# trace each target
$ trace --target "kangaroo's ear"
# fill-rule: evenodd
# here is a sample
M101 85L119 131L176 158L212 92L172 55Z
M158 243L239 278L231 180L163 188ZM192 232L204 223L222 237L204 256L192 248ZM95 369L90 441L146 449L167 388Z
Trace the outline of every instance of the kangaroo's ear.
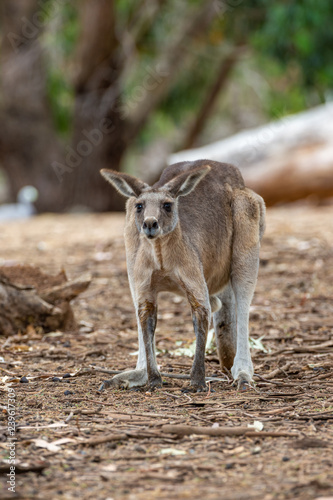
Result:
M193 170L182 173L177 176L167 183L164 187L175 197L181 196L185 196L192 192L199 183L211 169L210 165L205 165L205 166L197 168Z
M138 197L144 189L149 185L132 176L124 173L121 173L106 169L102 169L100 172L103 177L114 186L117 191L121 194L126 197Z

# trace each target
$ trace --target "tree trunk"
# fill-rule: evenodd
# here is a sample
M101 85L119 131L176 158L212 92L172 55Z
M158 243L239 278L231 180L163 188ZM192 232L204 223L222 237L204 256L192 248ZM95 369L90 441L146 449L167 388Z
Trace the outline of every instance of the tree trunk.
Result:
M196 118L191 126L183 143L183 149L189 149L193 146L203 129L209 117L213 110L221 91L228 81L231 72L239 58L242 49L238 47L227 56L223 61L217 73L216 78L208 92L200 109L197 114Z
M84 206L96 211L120 210L124 208L123 198L106 184L98 171L102 168L120 169L122 159L128 146L125 134L126 122L120 117L121 97L120 78L125 60L120 46L115 34L115 21L114 2L107 0L84 0L80 6L80 20L81 32L74 61L75 69L73 82L76 94L72 144L66 147L61 166L57 170L57 165L53 164L56 176L61 185L63 204L66 209L72 206Z
M185 60L191 52L188 48L191 42L206 33L216 13L216 0L200 3L192 16L187 16L184 25L179 26L177 40L163 50L153 68L148 68L141 85L136 86L137 93L130 102L124 103L122 98L124 71L126 60L123 50L129 37L141 37L165 0L156 0L152 10L145 7L138 10L140 16L139 29L135 35L133 25L122 28L119 22L116 27L115 0L81 0L79 4L81 34L78 41L73 64L73 83L75 94L75 105L72 137L64 144L60 141L54 126L47 95L45 57L40 41L41 29L39 22L44 7L53 3L40 0L4 0L1 5L2 31L2 89L3 101L0 105L0 154L1 166L6 171L10 181L12 196L15 199L20 188L27 184L32 184L39 190L39 198L36 205L38 211L51 211L60 212L78 206L97 211L118 210L124 208L124 201L102 178L99 173L100 168L120 169L123 158L130 145L140 132L152 113L168 92Z
M146 98L139 102L131 118L128 132L128 136L130 140L136 137L140 130L146 123L150 115L164 97L175 79L179 70L184 66L189 54L188 48L192 40L198 37L207 31L216 13L216 0L210 0L203 3L198 12L192 17L186 21L186 25L182 27L177 40L168 47L155 66L161 70L161 78L157 85L146 93Z
M38 40L42 30L36 26L36 15L41 14L41 2L37 0L5 0L2 9L3 41L2 46L2 82L3 104L1 108L0 155L2 166L8 175L13 200L23 185L32 184L39 190L39 197L36 203L36 210L61 212L75 205L98 211L122 209L124 205L123 199L108 186L99 174L99 169L105 167L119 170L120 164L127 147L124 131L126 127L125 121L120 119L120 93L118 82L122 67L122 59L115 36L113 6L114 2L106 0L86 0L80 7L82 32L76 53L74 84L76 92L75 113L72 138L66 146L61 143L55 130L46 93L45 55Z
M2 108L0 112L1 125L0 138L0 153L3 167L9 178L14 200L20 188L28 184L33 184L39 191L40 197L37 203L37 209L42 210L49 206L56 206L60 193L60 186L54 182L53 173L51 169L50 160L60 158L61 147L54 129L45 91L46 87L46 79L43 64L43 56L41 47L38 41L39 29L34 26L31 20L33 16L38 10L38 0L15 1L11 0L4 0L2 7L2 20L3 30L1 79L3 98Z

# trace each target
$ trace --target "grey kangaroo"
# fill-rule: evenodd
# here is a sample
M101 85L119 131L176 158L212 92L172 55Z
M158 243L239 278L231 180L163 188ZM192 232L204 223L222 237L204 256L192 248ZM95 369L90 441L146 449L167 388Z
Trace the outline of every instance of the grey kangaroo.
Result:
M109 384L117 387L128 388L148 385L150 389L163 386L156 362L154 336L157 318L157 297L159 292L167 291L187 297L191 308L196 341L196 348L191 374L191 387L196 392L206 391L204 358L207 334L212 315L221 368L231 369L232 375L240 390L252 382L253 370L249 346L249 310L257 280L260 242L265 228L265 204L261 197L246 187L240 171L232 165L206 160L173 164L164 170L159 181L151 186L127 174L104 169L100 172L121 194L128 198L126 209L125 242L129 282L137 317L139 346L139 351L136 369L125 371L113 377Z

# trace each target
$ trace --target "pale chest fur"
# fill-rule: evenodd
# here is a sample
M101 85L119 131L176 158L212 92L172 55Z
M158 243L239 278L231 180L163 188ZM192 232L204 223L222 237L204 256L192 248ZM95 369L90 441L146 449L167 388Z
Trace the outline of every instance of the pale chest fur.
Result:
M164 242L159 239L151 242L143 239L140 243L134 266L134 273L141 283L149 281L149 285L158 292L167 291L183 295L183 291L179 277L179 268L183 266L186 259L186 250L181 243L179 245L174 241L172 243L165 240L168 238L163 238Z

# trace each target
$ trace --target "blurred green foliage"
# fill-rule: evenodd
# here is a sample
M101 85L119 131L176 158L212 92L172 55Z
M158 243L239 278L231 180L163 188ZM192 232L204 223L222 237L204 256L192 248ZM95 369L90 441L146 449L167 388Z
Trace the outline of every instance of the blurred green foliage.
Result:
M206 37L199 37L184 49L187 54L184 64L167 96L153 115L143 130L137 142L140 148L159 136L174 138L179 128L193 119L213 81L223 57L236 45L247 46L246 57L241 58L238 64L243 71L231 73L229 87L237 86L241 95L251 101L255 84L247 74L248 66L262 81L262 91L256 102L259 117L274 118L301 110L329 99L332 91L333 73L332 53L333 41L333 2L329 0L216 0L216 16ZM140 10L143 4L149 6L149 2L130 2L126 0L118 0L116 4L117 34L133 31L136 35L133 52L123 82L122 99L130 101L132 93L141 82L147 66L154 67L165 51L181 33L187 20L204 4L202 0L192 0L185 3L169 0L162 2L158 12L143 20L140 16ZM70 133L74 102L74 94L71 84L71 61L80 29L78 15L79 3L61 2L59 15L51 16L43 41L47 51L48 93L56 127L63 134ZM222 96L215 108L221 119L236 112L237 102L228 103Z
M253 47L267 58L271 57L278 61L284 70L294 66L299 72L300 85L305 91L316 92L322 102L326 100L328 91L332 90L333 74L332 49L333 45L333 31L332 27L333 15L333 2L329 0L304 0L273 2L266 0L259 0L258 4L266 13L260 30L252 36Z

